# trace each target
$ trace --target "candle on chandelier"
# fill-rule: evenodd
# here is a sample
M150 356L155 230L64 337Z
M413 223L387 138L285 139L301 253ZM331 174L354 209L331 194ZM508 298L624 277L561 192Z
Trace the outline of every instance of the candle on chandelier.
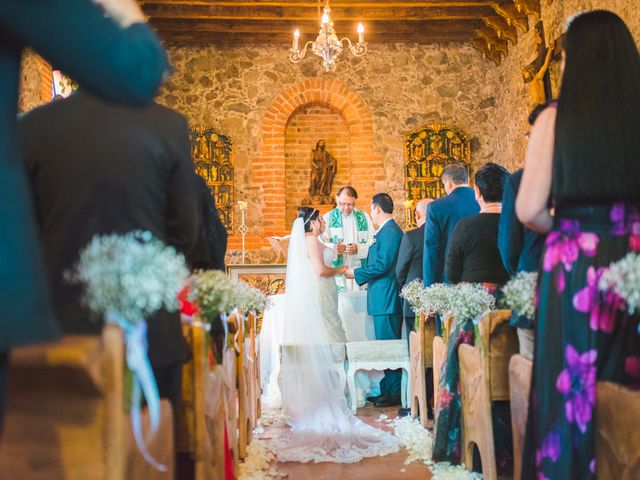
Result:
M359 43L363 43L364 41L364 27L362 23L358 23L357 29L358 33Z
M294 32L293 44L292 48L294 49L292 50L298 50L298 44L300 33L298 29L297 28Z
M327 13L325 12L322 17L321 22L323 24L328 24L329 22L329 17Z

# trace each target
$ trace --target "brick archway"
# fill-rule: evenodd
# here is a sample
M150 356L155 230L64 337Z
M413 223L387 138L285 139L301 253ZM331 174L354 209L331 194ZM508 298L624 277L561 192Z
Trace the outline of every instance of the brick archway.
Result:
M285 154L285 130L290 118L305 105L323 104L340 113L348 130L350 141L350 165L353 182L357 188L362 199L360 206L373 194L375 182L384 180L383 158L374 154L372 119L368 108L359 95L340 82L333 80L325 80L317 78L304 81L289 88L280 93L266 110L263 118L262 129L263 140L261 156L255 161L252 176L254 184L262 190L263 202L262 214L263 224L262 240L269 236L287 234L290 228L286 223ZM266 240L259 242L264 245Z

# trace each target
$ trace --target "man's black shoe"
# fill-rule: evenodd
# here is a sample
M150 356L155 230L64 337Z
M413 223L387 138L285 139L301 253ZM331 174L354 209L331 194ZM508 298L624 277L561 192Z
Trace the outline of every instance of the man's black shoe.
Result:
M403 417L407 416L411 414L411 409L409 408L400 408L399 410L398 408L397 416L399 417Z
M389 407L396 406L400 404L400 395L391 395L393 396L388 396L384 399L376 402L374 402L374 407L379 408L384 408Z
M370 396L366 397L366 400L372 403L378 402L386 399L388 397L384 394L379 395L375 396Z

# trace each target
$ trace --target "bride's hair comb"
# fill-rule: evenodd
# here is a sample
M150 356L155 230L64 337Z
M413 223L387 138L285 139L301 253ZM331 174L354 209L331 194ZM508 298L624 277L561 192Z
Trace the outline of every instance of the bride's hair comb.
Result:
M318 210L317 209L313 209L310 213L306 220L304 220L303 226L307 224Z

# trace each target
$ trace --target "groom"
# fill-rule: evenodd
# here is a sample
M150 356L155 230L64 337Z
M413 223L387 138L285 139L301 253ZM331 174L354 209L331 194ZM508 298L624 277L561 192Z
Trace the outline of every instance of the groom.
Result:
M395 267L403 232L393 219L393 201L387 193L378 193L372 198L371 217L378 229L374 237L373 243L369 248L366 265L360 268L349 268L345 273L346 278L354 278L358 285L368 284L367 297L367 313L373 317L376 340L401 339L401 308L395 276ZM401 371L386 369L384 377L380 384L381 395L367 398L380 408L400 404L401 380Z

